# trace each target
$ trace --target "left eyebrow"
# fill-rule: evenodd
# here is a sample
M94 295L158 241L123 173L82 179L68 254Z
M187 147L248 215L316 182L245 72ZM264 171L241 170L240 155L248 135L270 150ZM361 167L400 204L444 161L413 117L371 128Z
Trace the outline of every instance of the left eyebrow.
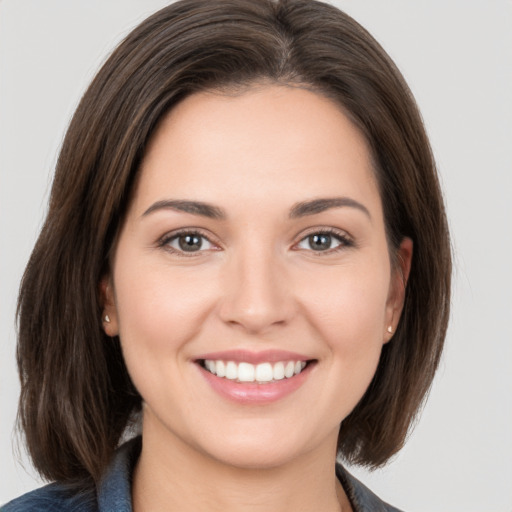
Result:
M361 203L349 197L335 197L331 198L321 198L297 203L291 208L289 216L292 219L300 218L305 216L317 214L333 208L349 207L357 209L361 211L371 220L371 216L369 210Z

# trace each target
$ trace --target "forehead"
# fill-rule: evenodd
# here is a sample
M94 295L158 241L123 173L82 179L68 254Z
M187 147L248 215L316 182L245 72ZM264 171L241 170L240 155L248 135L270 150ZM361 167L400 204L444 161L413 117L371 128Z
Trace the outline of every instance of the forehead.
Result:
M236 95L230 95L219 92L202 92L191 95L176 106L165 116L151 140L141 166L141 173L135 197L135 208L140 211L148 200L155 200L166 194L185 199L191 194L197 199L215 203L230 198L230 190L238 199L242 193L249 199L262 202L278 194L281 201L296 201L305 195L309 197L342 194L379 201L370 154L365 138L337 104L323 96L303 88L285 86L267 85L248 89Z

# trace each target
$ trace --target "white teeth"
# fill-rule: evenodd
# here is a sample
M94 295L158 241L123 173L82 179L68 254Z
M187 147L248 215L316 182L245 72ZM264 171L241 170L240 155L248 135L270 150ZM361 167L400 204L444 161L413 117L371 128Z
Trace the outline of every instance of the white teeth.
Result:
M212 369L210 369L211 373L215 374L219 377L225 377L226 375L226 370L225 365L223 361L219 361L215 362L216 361L210 361L211 363Z
M295 363L292 361L291 361L286 364L285 373L285 377L289 378L293 376L294 374Z
M255 365L245 362L236 363L232 361L225 362L220 360L204 360L204 366L209 372L220 377L224 377L230 380L235 380L241 382L253 382L266 383L292 377L300 373L306 366L306 361L291 361L277 362L273 364L269 362L262 363Z
M274 365L273 372L273 376L274 380L282 380L285 376L285 372L284 363L282 362L278 362Z
M256 371L255 380L262 382L270 382L273 378L273 371L271 363L261 363L256 366Z
M230 361L226 364L226 371L225 375L227 379L234 380L238 379L238 368L237 366L234 362Z
M294 372L295 374L299 374L302 370L303 368L302 363L301 361L297 361L295 364Z
M255 379L255 369L254 365L247 363L239 363L238 368L238 380L241 382L253 382Z

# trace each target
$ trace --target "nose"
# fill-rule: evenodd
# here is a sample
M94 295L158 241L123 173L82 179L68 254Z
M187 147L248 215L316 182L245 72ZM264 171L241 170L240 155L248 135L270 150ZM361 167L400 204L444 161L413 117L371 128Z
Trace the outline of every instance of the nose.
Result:
M245 250L233 255L230 264L226 266L224 276L224 287L219 313L222 321L234 327L238 327L251 334L261 334L277 326L287 324L292 318L294 310L293 288L284 264L272 252L271 248L253 247L245 247Z

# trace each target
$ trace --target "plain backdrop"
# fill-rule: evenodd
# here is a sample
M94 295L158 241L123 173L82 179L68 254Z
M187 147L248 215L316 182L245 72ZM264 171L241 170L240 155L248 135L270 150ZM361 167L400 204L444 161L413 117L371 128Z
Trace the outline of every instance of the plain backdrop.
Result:
M353 471L382 498L409 512L512 512L512 67L512 2L508 0L341 0L333 3L351 14L377 38L402 70L420 105L439 166L452 232L456 266L454 278L453 313L443 361L420 422L402 452L385 468L373 473ZM0 0L0 476L0 504L41 484L22 451L17 453L13 430L19 389L15 365L15 303L20 279L44 216L56 157L69 119L88 82L117 42L149 14L168 3L163 0Z

